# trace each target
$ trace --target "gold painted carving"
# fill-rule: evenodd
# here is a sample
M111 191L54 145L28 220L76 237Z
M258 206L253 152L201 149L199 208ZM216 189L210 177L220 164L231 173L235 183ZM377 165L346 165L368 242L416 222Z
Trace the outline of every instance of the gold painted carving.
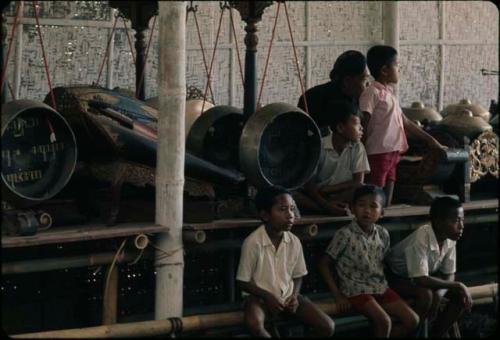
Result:
M486 131L479 135L470 145L470 156L471 164L470 181L472 183L489 173L498 179L499 169L499 161L498 154L499 138L493 131Z

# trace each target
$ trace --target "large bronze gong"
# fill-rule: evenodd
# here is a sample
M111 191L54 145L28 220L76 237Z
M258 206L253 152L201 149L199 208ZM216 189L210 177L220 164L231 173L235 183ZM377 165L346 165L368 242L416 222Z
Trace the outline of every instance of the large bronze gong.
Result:
M72 130L64 118L57 112L49 106L43 103L31 100L16 100L2 105L2 126L1 130L2 152L2 193L7 201L17 206L30 206L51 198L62 190L71 177L76 166L77 154L76 140Z
M260 109L248 119L243 129L239 144L240 156L240 167L252 184L259 187L273 185L278 185L290 189L295 189L301 186L312 177L319 161L321 149L321 142L320 131L312 119L303 111L295 106L285 103L272 103Z

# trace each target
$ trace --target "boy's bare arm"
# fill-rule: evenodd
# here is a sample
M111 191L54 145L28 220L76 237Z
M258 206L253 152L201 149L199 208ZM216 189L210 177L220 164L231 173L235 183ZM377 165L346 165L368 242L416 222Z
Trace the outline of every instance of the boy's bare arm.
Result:
M259 287L253 283L244 281L236 280L240 288L244 291L255 296L262 298L266 303L271 310L277 310L281 311L285 308L284 304L271 293Z
M326 254L324 254L319 263L319 271L330 291L333 295L340 312L345 312L350 308L350 304L347 299L344 295L339 289L336 283L332 269L334 262L331 257Z
M403 123L405 132L425 142L431 147L442 149L447 149L447 147L442 145L433 137L414 123L403 114L402 116L403 120Z
M352 179L352 180L347 181L335 184L336 185L327 185L322 187L318 189L320 192L324 194L328 194L337 192L351 189L359 186L363 183L364 179L364 175L363 171L358 173L354 173Z
M368 124L370 120L371 116L368 112L363 111L362 113L361 122L362 127L364 132L362 136L361 141L364 144L362 145L366 145L367 131Z
M312 180L304 185L304 190L307 195L316 203L328 212L332 214L336 215L340 213L347 213L347 206L340 202L331 202L323 197L324 194L320 192L318 187Z
M462 295L465 304L468 309L472 306L472 298L468 290L467 286L460 282L454 280L456 275L452 274L441 274L442 278L435 276L425 276L414 278L414 282L418 285L424 287L430 288L435 290L439 289L443 290L445 289L456 290ZM444 291L440 291L440 295L446 292Z

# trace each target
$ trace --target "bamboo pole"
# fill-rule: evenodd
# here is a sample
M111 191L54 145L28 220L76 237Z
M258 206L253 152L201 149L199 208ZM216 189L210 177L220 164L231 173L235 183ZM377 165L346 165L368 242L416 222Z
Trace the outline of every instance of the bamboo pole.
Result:
M12 335L8 335L14 338L102 338L125 337L142 337L164 335L171 334L175 328L173 325L177 323L169 319L165 320L159 320L138 322L74 329L41 332ZM196 331L214 328L242 325L244 320L244 316L242 311L196 315L179 318L173 318L181 322L183 331ZM476 298L482 304L490 301L494 302L496 298L498 290L498 282L480 286L468 287L472 297L476 302ZM335 303L324 300L314 302L317 306L330 315L340 315L337 307ZM345 314L352 314L352 311Z
M41 272L55 270L103 265L110 264L115 256L114 252L101 253L65 258L53 258L34 260L17 261L2 263L2 275L11 274L16 274L36 272ZM126 252L119 255L117 259L117 263L122 263L132 261L138 256L138 252L130 253ZM148 256L147 252L144 256Z
M183 308L183 271L184 267L182 231L185 143L185 107L186 89L185 72L186 54L185 29L186 3L182 1L158 1L159 13L159 83L158 138L156 176L156 224L169 227L169 231L157 235L157 249L155 261L156 277L155 306L155 320L181 316Z
M105 280L104 285L102 323L104 325L112 324L116 324L117 318L118 287L119 280L118 279L118 267L115 265L111 266L108 266L109 280Z
M183 241L186 242L201 244L205 242L206 240L206 234L204 231L200 230L187 230L183 232Z

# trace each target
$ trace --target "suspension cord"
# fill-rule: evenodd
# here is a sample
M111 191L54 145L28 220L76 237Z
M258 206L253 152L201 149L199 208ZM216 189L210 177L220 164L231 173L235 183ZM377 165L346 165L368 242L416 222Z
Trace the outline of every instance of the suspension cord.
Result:
M118 19L118 15L115 15L115 19L113 23L112 30L109 36L106 49L102 63L99 71L97 80L94 84L95 86L99 86L99 84L103 69L108 56L109 49L111 41L111 37L112 38L115 31L116 25Z
M301 75L300 68L298 61L297 53L296 48L293 37L292 30L287 9L287 5L285 1L282 3L284 3L285 15L287 20L290 36L296 64L299 80L301 88L302 96L304 98L305 110L308 115L309 115L308 105L307 103L307 99L305 95L305 90L303 82Z
M260 105L260 103L262 92L264 85L266 75L271 53L272 45L274 39L275 31L277 24L281 2L278 2L277 7L274 24L273 27L270 41L267 55L266 60L266 62L261 83L259 94L256 107L257 109Z
M187 5L186 21L187 23L188 17L190 12L193 12L193 15L197 32L199 42L202 54L203 61L205 69L207 75L207 79L209 78L209 74L208 67L205 54L205 50L203 46L201 35L201 33L198 22L196 13L198 9L198 6L193 6L193 1L190 1L190 5L188 7ZM214 97L213 90L210 82L209 84L209 88L212 100L214 100ZM203 99L206 100L206 97Z
M136 62L136 61L134 52L130 36L126 22L125 18L126 17L122 16L123 23L125 31L129 45L130 48L133 61L134 66Z
M150 34L146 50L145 58L144 59L144 63L141 68L141 72L138 86L136 87L136 91L135 93L136 99L144 79L144 77L146 65L147 60L150 47L152 38L154 31L157 18L157 15L155 15L153 21L152 27L150 31Z
M232 9L233 8L229 7L229 11L230 17L231 26L235 43L238 61L242 83L243 89L244 87L244 76L240 54L238 44L237 36L235 31L235 27L233 18Z
M17 22L19 18L20 10L20 4L18 1L16 4L16 12L12 28L11 35L9 39L8 49L7 52L3 67L2 68L1 80L0 89L0 93L3 91L5 80L6 82L7 68L10 56L12 49L12 45L16 30L17 26ZM11 94L14 99L13 92L11 89Z
M45 71L46 73L52 104L52 108L57 111L57 106L55 96L52 87L47 59L44 47L39 20L39 10L38 1L32 1L33 6L35 15L36 23L37 30L39 35L43 58ZM49 138L52 143L56 141L56 137L55 132L51 123L47 116L46 121L50 131Z
M212 70L218 43L221 29L221 27L224 11L226 8L226 6L221 6L221 13L218 26L215 43L213 51L209 70L206 87L205 88L204 97L206 100L207 93L211 78ZM204 99L202 106L201 112L204 112L205 101ZM212 99L215 105L215 98L212 98Z

